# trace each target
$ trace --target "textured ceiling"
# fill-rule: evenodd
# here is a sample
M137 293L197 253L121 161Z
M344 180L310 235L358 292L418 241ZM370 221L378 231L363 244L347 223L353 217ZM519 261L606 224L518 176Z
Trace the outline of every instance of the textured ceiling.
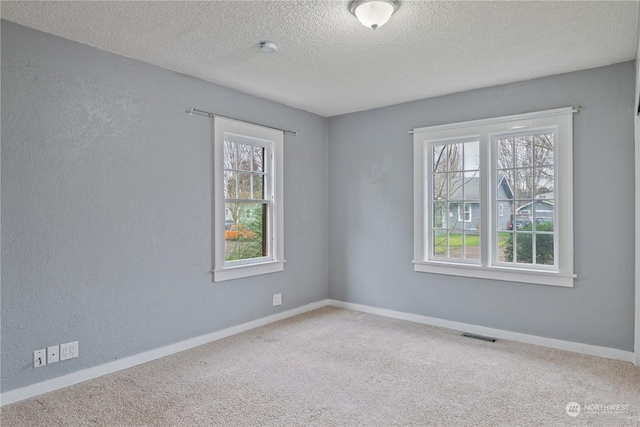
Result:
M374 31L363 26L348 11L348 1L286 1L132 2L73 1L65 2L1 2L1 18L53 34L325 116L332 116L456 92L600 66L635 59L638 2L526 1L465 2L461 1L400 1L400 7L386 25ZM275 54L261 54L257 45L265 39L279 45Z

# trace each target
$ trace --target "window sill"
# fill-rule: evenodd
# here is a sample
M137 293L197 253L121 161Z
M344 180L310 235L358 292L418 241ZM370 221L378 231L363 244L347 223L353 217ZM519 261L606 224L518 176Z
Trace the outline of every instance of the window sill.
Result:
M279 261L271 261L260 263L248 264L235 266L213 271L213 281L218 282L254 276L284 271L284 266L285 260Z
M555 272L537 271L530 271L522 269L499 267L486 267L474 265L464 265L445 263L413 261L414 265L414 271L419 272L485 279L535 284L564 287L573 287L573 280L577 277L575 274L565 275Z

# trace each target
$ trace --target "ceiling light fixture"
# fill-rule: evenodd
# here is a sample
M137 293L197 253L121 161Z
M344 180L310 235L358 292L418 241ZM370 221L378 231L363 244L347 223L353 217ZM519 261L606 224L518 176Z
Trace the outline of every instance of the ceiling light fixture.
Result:
M350 12L357 17L360 22L364 25L375 30L377 28L385 24L396 10L398 9L400 3L396 0L354 0L349 5Z

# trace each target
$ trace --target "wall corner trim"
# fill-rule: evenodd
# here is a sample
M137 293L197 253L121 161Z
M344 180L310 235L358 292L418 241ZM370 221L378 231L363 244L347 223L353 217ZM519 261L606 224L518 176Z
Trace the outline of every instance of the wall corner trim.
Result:
M96 366L84 369L51 379L20 388L14 389L0 394L0 406L12 403L69 386L99 377L193 348L206 344L259 327L302 314L329 305L327 299L305 305L221 330L195 337L189 339L110 362Z

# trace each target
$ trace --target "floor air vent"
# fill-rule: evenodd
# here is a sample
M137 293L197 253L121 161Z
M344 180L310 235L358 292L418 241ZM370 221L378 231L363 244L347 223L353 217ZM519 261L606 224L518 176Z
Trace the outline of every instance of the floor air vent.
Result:
M496 340L495 338L478 335L469 333L463 333L462 336L465 337L476 339L489 342L495 342Z

